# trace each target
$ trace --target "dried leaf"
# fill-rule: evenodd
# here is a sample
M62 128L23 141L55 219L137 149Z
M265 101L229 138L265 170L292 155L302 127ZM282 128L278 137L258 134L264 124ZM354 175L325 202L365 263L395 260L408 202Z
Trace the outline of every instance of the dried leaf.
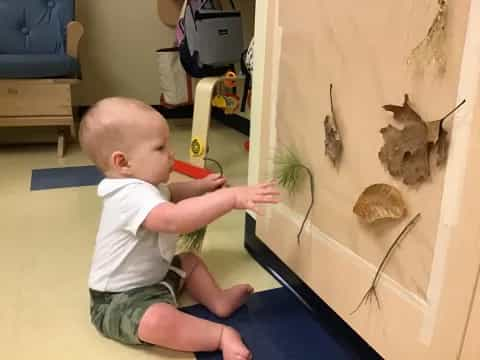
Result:
M335 167L338 163L342 154L343 146L341 138L337 124L333 106L332 89L333 85L330 83L330 92L331 112L331 116L327 115L324 120L325 136L325 153L332 161Z
M386 166L391 175L395 177L404 177L411 172L412 165L412 161L420 161L419 164L424 164L427 159L424 158L425 153L421 151L426 145L425 136L426 138L426 128L421 124L413 124L400 130L390 125L385 128L381 129L385 144L382 148L379 154L380 159ZM427 174L430 172L426 168L422 173Z
M427 122L426 125L428 130L427 141L427 142L431 144L435 144L438 141L440 133L441 125L442 125L440 120L436 120L438 121Z
M439 120L426 123L428 131L427 141L430 149L435 148L437 153L437 159L436 163L439 167L445 164L447 159L448 151L448 140L447 138L448 132L442 128L444 118L443 120Z
M438 167L442 166L446 163L448 155L448 149L449 145L447 137L448 133L444 130L442 126L440 126L439 129L439 134L437 142L435 144L437 151L437 159L436 163Z
M448 132L443 128L443 124L445 120L462 106L465 104L466 100L461 101L458 105L439 120L426 124L429 128L429 135L428 142L436 148L437 154L437 159L436 163L439 167L444 165L446 163L448 155L448 149L449 145L447 136Z
M412 109L408 103L409 99L408 94L404 94L404 103L402 106L394 105L384 105L383 108L387 111L393 112L394 119L400 122L405 123L415 123L419 122L422 123L423 121L419 115Z
M403 176L403 182L407 185L411 186L422 182L426 180L430 177L429 154L427 147L423 147L416 152L412 154L408 153L405 154L404 163L408 164L408 166L405 166L405 170Z
M386 184L373 184L365 189L360 196L354 206L353 212L368 223L372 223L381 219L395 219L402 218L406 212L406 207L400 192L393 186Z
M409 99L407 94L405 94L403 106L391 105L382 106L385 110L393 112L394 119L404 124L403 128L399 129L390 125L381 129L380 131L384 139L384 143L378 155L381 162L385 165L392 176L402 178L403 182L408 185L413 185L425 181L430 175L430 153L434 147L437 153L437 167L445 164L448 154L448 143L447 132L443 127L444 121L466 102L464 100L439 120L430 122L426 122L412 109L408 103Z
M428 145L429 130L426 124L416 112L412 109L408 103L408 96L406 93L403 106L391 105L384 105L384 109L393 113L396 120L404 124L403 128L399 129L390 125L380 130L384 139L384 144L379 153L379 158L386 167L391 175L395 177L401 177L406 185L413 185L427 179L430 175Z

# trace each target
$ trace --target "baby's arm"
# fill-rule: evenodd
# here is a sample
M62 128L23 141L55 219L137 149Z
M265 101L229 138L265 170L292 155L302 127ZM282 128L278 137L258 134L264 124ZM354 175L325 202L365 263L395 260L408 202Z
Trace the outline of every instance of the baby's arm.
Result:
M202 179L184 182L178 182L167 184L171 194L171 202L177 203L185 199L193 197L200 196L208 192L216 190L224 186L226 181L224 177L219 174L212 174Z
M233 209L248 209L258 213L257 204L268 203L277 203L279 193L276 189L274 183L265 183L260 185L239 187L225 188L199 196L186 199L175 204L170 202L157 205L147 216L143 224L144 227L151 231L173 233L188 233L198 229L204 226Z

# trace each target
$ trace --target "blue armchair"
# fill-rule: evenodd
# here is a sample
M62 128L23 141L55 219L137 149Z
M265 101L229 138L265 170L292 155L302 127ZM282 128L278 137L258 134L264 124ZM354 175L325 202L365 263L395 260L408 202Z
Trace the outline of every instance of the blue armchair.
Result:
M71 95L71 86L78 81L80 69L78 58L78 46L83 33L83 26L74 20L75 0L0 0L0 126L55 126L59 129L57 150L58 156L63 156L65 147L65 128L69 127L71 136L75 139L75 129L72 110Z

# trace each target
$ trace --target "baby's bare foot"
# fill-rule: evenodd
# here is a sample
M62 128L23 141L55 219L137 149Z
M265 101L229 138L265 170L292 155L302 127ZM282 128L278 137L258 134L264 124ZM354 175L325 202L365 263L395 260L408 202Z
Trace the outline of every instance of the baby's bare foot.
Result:
M220 348L222 351L224 360L251 360L252 358L251 352L250 352L241 339L240 334L234 329L230 327L224 326L223 329L220 341Z
M253 292L252 286L245 284L240 284L232 287L228 289L223 290L223 294L218 300L214 310L215 314L220 317L228 317L241 306L246 302L249 297Z

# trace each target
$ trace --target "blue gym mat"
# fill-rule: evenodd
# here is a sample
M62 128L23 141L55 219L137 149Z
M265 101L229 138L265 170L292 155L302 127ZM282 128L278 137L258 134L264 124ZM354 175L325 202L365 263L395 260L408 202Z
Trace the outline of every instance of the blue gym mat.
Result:
M363 351L361 353L354 345L347 342L331 330L337 326L315 318L285 287L254 293L247 303L243 306L229 319L220 319L208 311L205 307L198 305L182 308L183 311L198 317L232 326L240 332L245 343L251 351L255 360L310 360L327 359L331 360L374 359L380 359L374 355L370 356ZM214 353L196 353L197 360L222 360L221 352Z
M85 186L97 185L104 177L95 166L80 166L78 167L48 168L49 169L36 169L32 170L31 183L31 191L59 188Z

